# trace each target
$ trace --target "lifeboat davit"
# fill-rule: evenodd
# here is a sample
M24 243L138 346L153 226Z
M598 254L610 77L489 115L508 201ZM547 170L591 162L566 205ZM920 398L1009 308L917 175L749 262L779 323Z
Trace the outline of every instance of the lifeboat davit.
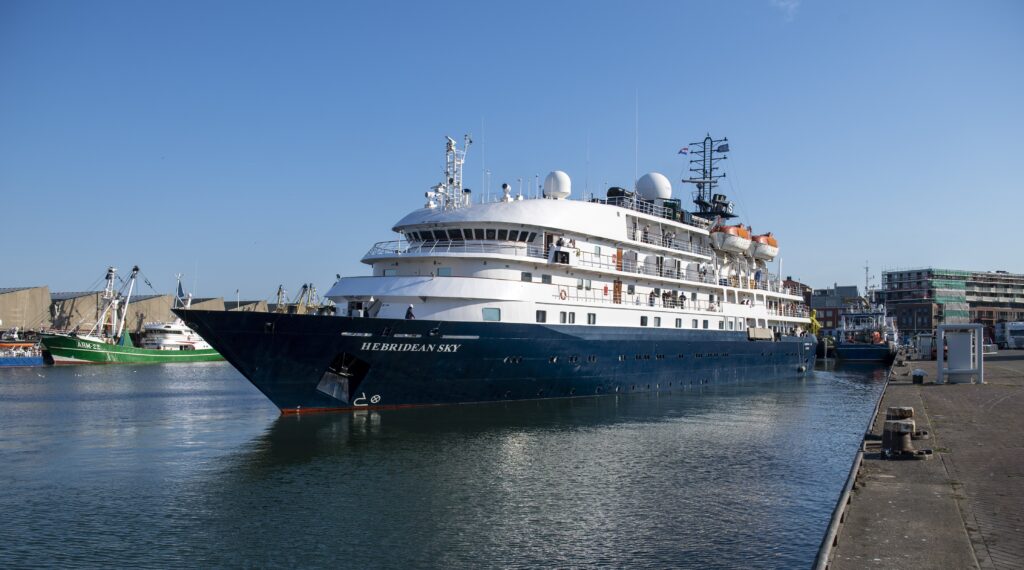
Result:
M770 233L753 236L750 251L751 256L758 260L772 261L778 254L778 244L776 238Z
M741 224L733 226L730 225L718 226L711 230L711 239L713 245L717 250L736 253L746 253L751 244L751 233Z

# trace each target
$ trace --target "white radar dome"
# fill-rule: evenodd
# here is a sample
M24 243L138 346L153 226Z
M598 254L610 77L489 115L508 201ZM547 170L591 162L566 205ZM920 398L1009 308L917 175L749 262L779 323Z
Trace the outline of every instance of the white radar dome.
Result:
M566 199L571 193L571 180L568 174L562 171L555 170L549 173L545 179L543 187L545 196L556 199Z
M639 178L636 185L637 191L642 199L646 200L663 199L671 199L672 189L671 183L667 177L657 172L652 172L645 174Z

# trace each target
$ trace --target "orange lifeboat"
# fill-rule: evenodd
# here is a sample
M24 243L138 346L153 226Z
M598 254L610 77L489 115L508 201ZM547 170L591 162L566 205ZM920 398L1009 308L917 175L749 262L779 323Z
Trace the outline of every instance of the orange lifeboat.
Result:
M745 253L751 245L751 235L748 229L741 224L737 225L726 225L718 226L711 230L711 238L713 246L717 249L722 251L738 253Z
M770 232L765 234L753 236L750 252L755 259L770 261L778 255L778 242Z

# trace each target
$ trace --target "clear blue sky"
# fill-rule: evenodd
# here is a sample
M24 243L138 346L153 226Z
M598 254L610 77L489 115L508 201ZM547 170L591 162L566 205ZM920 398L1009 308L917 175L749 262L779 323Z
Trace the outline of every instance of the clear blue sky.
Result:
M440 180L444 136L472 133L476 141L466 165L468 184L480 193L483 147L493 186L561 168L573 176L575 196L611 185L630 186L634 176L634 98L639 100L639 172L661 171L677 182L685 165L676 150L710 132L730 139L727 191L756 231L774 231L780 240L784 272L815 286L862 282L865 259L877 276L883 268L929 265L1024 272L1022 155L1024 126L1024 2L848 2L755 0L740 2L321 2L50 2L5 0L0 12L0 287L45 284L57 291L83 289L101 276L106 265L140 265L159 290L170 291L177 271L202 295L266 299L281 282L292 292L309 280L325 291L336 275L365 274L359 259L375 241L391 239L391 224L423 203L423 191Z

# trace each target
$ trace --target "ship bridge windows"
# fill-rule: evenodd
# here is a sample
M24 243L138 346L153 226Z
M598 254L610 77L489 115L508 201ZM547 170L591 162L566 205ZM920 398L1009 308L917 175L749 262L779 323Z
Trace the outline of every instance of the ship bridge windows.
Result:
M501 312L500 308L482 308L482 321L497 322L501 321Z
M524 230L505 228L444 228L428 230L428 229L404 232L406 240L423 242L432 241L467 241L471 240L480 241L496 241L525 243L534 241L537 233Z

